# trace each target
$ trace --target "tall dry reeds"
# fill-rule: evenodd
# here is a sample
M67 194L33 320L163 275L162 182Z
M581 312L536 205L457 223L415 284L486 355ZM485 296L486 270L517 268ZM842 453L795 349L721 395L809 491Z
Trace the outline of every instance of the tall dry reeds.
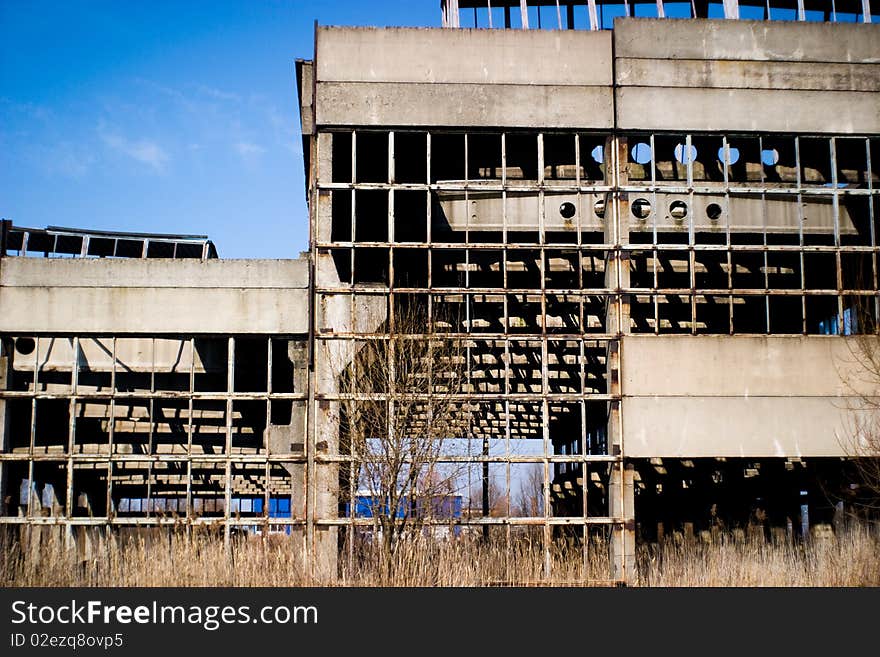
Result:
M0 586L313 586L300 559L301 538L281 536L235 538L227 549L221 536L180 532L91 538L86 550L65 540L61 532L43 532L36 538L26 531L6 533L0 540ZM572 541L556 542L546 555L541 540L525 536L508 540L502 535L486 540L479 536L468 535L450 539L415 538L401 541L391 561L382 558L378 547L364 541L340 547L337 585L344 586L565 586L603 583L610 569L604 542L591 543L585 555L581 545ZM639 547L637 585L651 586L880 586L880 527L856 523L835 535L806 542L768 541L729 534L715 536L713 541L673 540ZM550 578L544 577L546 559L550 559Z
M721 535L711 542L666 541L663 545L641 546L639 557L639 584L643 586L684 586L691 587L746 586L783 587L880 586L880 526L854 523L836 534L812 538L807 542L776 541L772 542L730 534Z

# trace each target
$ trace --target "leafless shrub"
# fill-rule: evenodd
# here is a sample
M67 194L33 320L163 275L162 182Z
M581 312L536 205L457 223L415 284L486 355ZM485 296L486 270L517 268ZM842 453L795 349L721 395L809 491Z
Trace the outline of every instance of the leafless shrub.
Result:
M845 342L849 355L837 363L838 374L848 395L846 406L848 421L847 431L837 438L846 454L850 456L854 474L850 498L846 501L856 507L873 513L880 509L880 337L875 312L875 297L857 296L853 302L846 328L849 335Z
M447 518L465 465L444 460L450 440L468 434L470 409L463 397L466 375L465 348L460 340L447 338L434 330L438 315L429 318L425 309L410 305L397 308L383 336L359 341L334 368L338 372L340 452L351 455L351 467L343 474L340 495L352 508L359 505L372 520L372 537L381 537L383 559L390 560L400 538L415 533L435 520Z

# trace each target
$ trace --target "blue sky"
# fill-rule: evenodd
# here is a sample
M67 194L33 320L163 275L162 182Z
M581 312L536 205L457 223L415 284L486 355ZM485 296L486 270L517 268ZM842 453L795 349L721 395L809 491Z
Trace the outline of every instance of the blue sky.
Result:
M96 229L207 234L214 240L222 257L294 257L307 247L307 222L293 60L313 56L313 24L440 26L439 0L335 0L167 1L163 0L85 1L0 0L0 216L23 226L61 225ZM667 15L687 15L688 4L667 4ZM636 14L657 12L653 3L638 6ZM546 9L545 27L554 26L555 10ZM473 24L470 12L463 12L462 26ZM750 17L760 8L743 9L743 17ZM615 11L606 12L609 24Z
M435 0L336 1L168 2L44 2L33 0L0 0L0 216L23 226L59 225L112 230L207 234L216 242L221 257L290 258L307 248L308 234L293 60L313 56L313 24L440 26L439 2Z

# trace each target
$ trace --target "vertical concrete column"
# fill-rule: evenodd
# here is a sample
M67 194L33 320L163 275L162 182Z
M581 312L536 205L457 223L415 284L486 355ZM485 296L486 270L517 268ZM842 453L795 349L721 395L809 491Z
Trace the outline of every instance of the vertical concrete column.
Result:
M289 424L268 424L266 431L266 444L269 456L292 453L301 455L304 453L307 433L306 416L306 406L294 402L292 406ZM305 465L300 462L290 463L282 462L281 466L288 473L291 491L290 496L291 519L302 520L305 516L306 503L305 496ZM287 355L293 365L292 382L292 391L300 393L307 390L308 380L308 361L307 342L303 340L288 340L286 347ZM276 379L273 382L273 393L286 391L288 382L283 382ZM291 536L300 539L300 548L303 544L304 532L300 526L295 526L291 531ZM265 494L265 509L268 514L269 498L269 490ZM305 555L300 554L305 562Z
M11 340L1 340L0 345L0 392L8 388L11 377L13 358L13 345ZM5 398L0 397L0 454L4 454L7 450L9 441L10 419ZM7 490L8 486L8 467L6 461L0 461L0 515L7 515L6 497L13 495L12 491Z
M348 330L348 313L343 300L337 295L324 295L316 291L323 287L334 287L340 284L330 254L319 252L313 241L312 252L313 281L310 292L313 296L311 348L313 360L309 393L309 418L306 445L306 548L311 575L318 582L326 583L334 581L337 572L338 528L333 526L320 526L317 521L337 518L338 504L338 465L321 461L323 457L338 454L338 403L321 398L336 392L336 369L342 358L338 351L338 341L318 341L315 336L325 331ZM332 194L320 188L321 183L332 180L332 133L318 133L317 141L315 188L311 210L313 240L329 241L332 222Z
M284 452L305 453L308 433L307 412L308 405L301 406L294 404L292 408L290 427L280 427L284 432L282 447ZM287 353L293 365L293 391L299 393L308 391L309 377L309 357L307 341L288 341L287 348ZM301 519L305 517L305 487L306 483L305 464L301 463L296 463L286 466L291 475L291 517Z
M636 574L635 563L634 502L634 467L631 463L622 468L615 466L611 472L609 498L609 511L612 516L625 519L622 524L614 527L611 539L611 557L612 579L629 584L634 583Z
M612 578L628 583L634 581L634 499L632 465L624 467L624 454L622 420L621 378L622 336L630 331L630 296L623 291L630 287L629 252L622 248L629 244L629 201L626 193L620 191L627 181L626 167L628 147L626 137L614 136L607 139L605 151L606 180L613 188L612 212L606 216L605 242L613 246L608 255L606 266L606 286L610 294L607 317L607 332L615 336L609 343L606 360L608 394L614 398L609 404L607 435L608 453L618 459L613 463L609 483L609 515L617 521L613 524L610 546Z

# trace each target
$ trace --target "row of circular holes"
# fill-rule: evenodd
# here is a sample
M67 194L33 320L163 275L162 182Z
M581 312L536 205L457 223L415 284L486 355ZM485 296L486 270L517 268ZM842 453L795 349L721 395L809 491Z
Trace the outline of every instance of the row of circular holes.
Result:
M638 198L631 205L631 214L641 220L645 220L651 213L651 204L647 199ZM680 200L670 202L669 210L670 214L676 221L680 222L687 216L688 210L687 204ZM573 218L577 212L574 204L570 202L565 202L560 205L559 211L561 216L567 220ZM716 203L709 203L706 208L706 214L710 220L717 221L723 212L720 205ZM605 201L600 199L594 203L594 212L598 218L604 218L605 212Z
M698 151L695 145L691 145L687 152L684 144L678 143L674 149L674 156L679 163L686 164L696 161ZM651 146L645 142L638 142L631 149L632 160L639 164L647 164L651 159ZM760 152L763 165L772 166L779 162L779 152L775 149L765 149ZM600 145L593 148L590 154L592 159L600 165L604 162L604 147ZM729 164L734 164L739 161L740 154L739 149L735 147L728 147ZM724 162L724 147L718 149L718 160Z
M674 149L674 156L679 163L686 164L696 161L697 155L697 148L691 144L689 150L684 144L678 143ZM651 146L643 141L635 144L631 150L632 160L639 164L648 164L651 159ZM764 149L761 153L761 162L767 166L773 166L779 162L779 152L775 149ZM729 164L734 164L738 161L740 156L739 149L732 147L728 148ZM724 162L724 148L718 148L718 160Z
M695 145L691 145L687 152L684 144L678 143L674 149L674 156L679 163L686 164L696 161L698 151ZM637 142L630 151L634 161L639 164L647 164L651 159L651 148L649 144L644 142ZM775 149L764 149L761 153L761 160L764 165L773 166L779 162L779 152ZM604 162L604 147L597 146L591 150L591 156L594 161L600 164ZM738 162L740 156L739 149L735 147L728 147L729 165ZM724 162L724 147L718 149L718 160Z
M649 201L640 197L631 203L631 213L637 218L644 221L650 214L652 209ZM686 203L680 200L675 200L670 203L669 212L675 221L680 222L688 215L688 207ZM706 215L712 221L717 221L720 217L722 213L722 209L720 205L716 203L711 203L706 206Z

